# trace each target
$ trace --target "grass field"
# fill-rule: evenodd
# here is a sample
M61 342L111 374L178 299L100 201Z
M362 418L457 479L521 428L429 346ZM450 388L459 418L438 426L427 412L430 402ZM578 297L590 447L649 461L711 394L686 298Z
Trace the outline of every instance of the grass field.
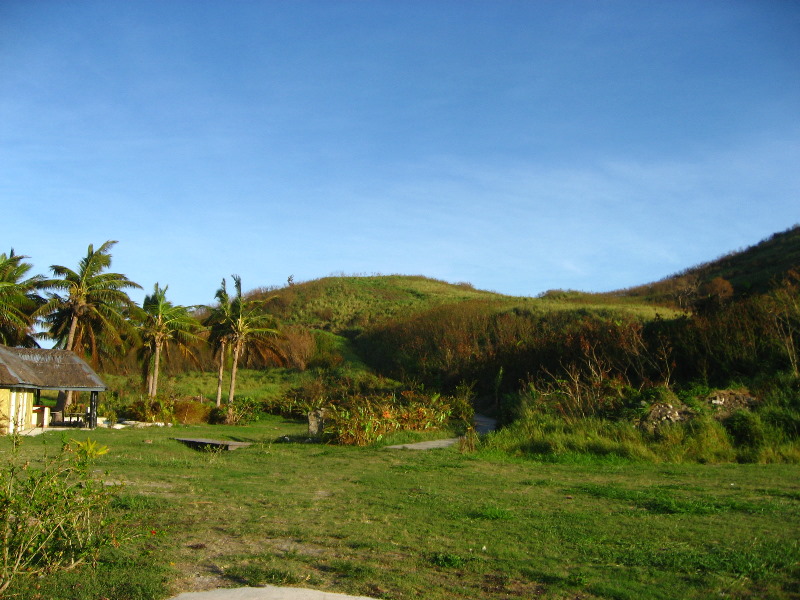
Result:
M172 593L213 587L270 584L293 585L393 599L498 598L799 598L800 467L793 465L659 465L613 460L580 464L542 464L487 451L461 455L457 448L424 452L302 444L306 425L273 417L247 427L205 426L69 433L71 438L93 438L111 449L95 463L99 478L121 484L115 506L129 529L130 538L105 556L96 570L86 569L33 581L19 580L10 592L19 598L69 600L106 598L140 600L166 598ZM253 442L251 447L225 453L197 452L175 441L173 437L208 437ZM25 440L23 451L33 459L61 444L58 432ZM0 451L8 453L8 443L0 439Z

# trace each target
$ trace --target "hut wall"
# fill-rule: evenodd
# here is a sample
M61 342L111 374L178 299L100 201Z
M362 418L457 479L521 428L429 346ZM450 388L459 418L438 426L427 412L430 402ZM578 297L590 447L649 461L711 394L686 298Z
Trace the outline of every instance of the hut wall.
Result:
M0 389L0 434L6 434L34 427L33 407L35 399L35 395L33 390L24 389L9 389Z

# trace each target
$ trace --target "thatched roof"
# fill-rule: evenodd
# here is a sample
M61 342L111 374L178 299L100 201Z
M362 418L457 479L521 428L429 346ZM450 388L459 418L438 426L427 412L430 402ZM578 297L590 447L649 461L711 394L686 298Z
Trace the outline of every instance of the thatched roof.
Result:
M103 391L107 388L104 383L88 364L72 352L64 350L17 348L12 348L0 345L0 388L22 388L91 391Z

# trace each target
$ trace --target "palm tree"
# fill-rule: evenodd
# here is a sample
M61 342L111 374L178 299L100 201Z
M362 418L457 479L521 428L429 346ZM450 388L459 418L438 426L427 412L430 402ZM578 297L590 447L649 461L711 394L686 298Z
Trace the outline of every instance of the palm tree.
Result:
M40 275L25 278L33 265L22 261L28 256L16 255L12 248L9 254L0 253L0 343L11 346L34 347L38 345L34 338L33 329L36 311L45 301L40 293L50 286L50 282Z
M223 277L220 288L216 291L215 296L217 302L216 306L208 307L209 312L202 324L209 330L209 341L215 354L219 357L218 373L216 397L216 406L221 407L222 389L226 351L229 346L230 324L232 320L232 313L231 300L226 287L226 281Z
M148 396L153 398L157 395L160 364L162 351L167 352L170 346L176 346L184 355L193 356L190 345L200 339L195 332L200 328L200 324L190 313L187 307L172 304L166 297L168 286L162 288L156 283L152 294L145 297L141 310L137 312L140 335L143 343L142 352L148 374L147 378ZM149 369L152 361L152 371Z
M110 250L117 241L106 241L97 251L89 244L86 256L81 260L77 271L61 265L51 265L51 271L58 279L51 281L51 287L64 292L63 294L51 293L47 302L39 311L49 325L49 336L57 341L56 347L67 349L82 355L90 356L95 364L103 357L118 352L123 346L123 334L131 330L128 318L135 305L125 290L142 287L120 273L106 272L111 264Z
M241 278L237 275L232 275L236 294L231 298L228 293L224 278L221 287L215 295L219 303L211 312L206 322L210 325L210 342L220 351L220 375L218 379L218 406L221 400L221 378L226 347L231 349L232 357L231 376L228 402L229 417L233 407L238 365L239 359L251 352L259 354L263 358L271 357L280 360L281 356L273 342L280 332L273 328L273 318L261 310L264 301L250 300L242 296Z

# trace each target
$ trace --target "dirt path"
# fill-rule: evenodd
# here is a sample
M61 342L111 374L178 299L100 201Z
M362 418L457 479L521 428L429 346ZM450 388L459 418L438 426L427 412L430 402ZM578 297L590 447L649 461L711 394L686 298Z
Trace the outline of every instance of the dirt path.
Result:
M387 449L428 450L448 447L454 445L458 442L458 438L445 439L422 442L387 446ZM494 430L497 424L496 420L476 413L473 420L476 431L480 434L484 434Z

